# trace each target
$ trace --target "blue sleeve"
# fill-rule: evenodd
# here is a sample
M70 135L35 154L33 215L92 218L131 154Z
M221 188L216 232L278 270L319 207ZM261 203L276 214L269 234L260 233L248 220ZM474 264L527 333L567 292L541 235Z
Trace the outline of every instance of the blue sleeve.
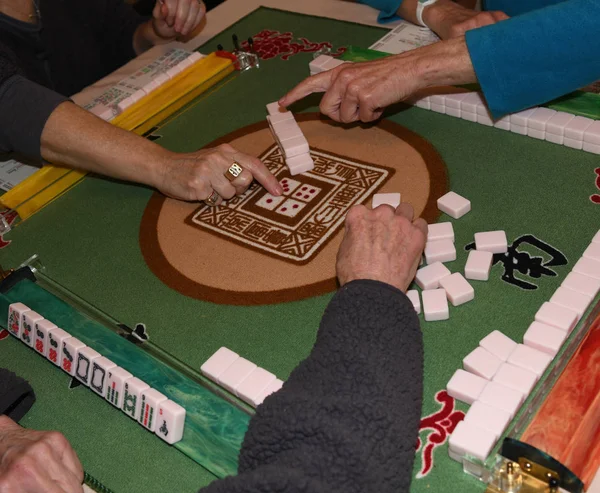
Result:
M475 71L491 112L496 117L549 101L591 83L600 78L600 57L598 53L598 27L600 23L600 0L569 0L492 25L466 32L466 42Z
M483 10L490 11L502 11L511 17L519 15L546 7L550 5L566 1L566 0L518 0L483 0Z
M363 4L368 5L380 11L380 13L377 20L382 23L390 22L401 18L396 14L398 9L402 3L402 0L358 0L358 2Z

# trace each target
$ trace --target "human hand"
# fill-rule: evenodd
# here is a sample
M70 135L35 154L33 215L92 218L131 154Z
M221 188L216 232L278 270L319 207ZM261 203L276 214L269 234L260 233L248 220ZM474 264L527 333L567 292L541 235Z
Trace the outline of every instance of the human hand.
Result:
M238 151L227 143L219 146L187 154L174 154L166 163L155 186L166 195L179 199L191 201L205 201L212 193L214 189L220 197L214 205L219 205L222 201L244 193L255 179L266 188L269 193L278 196L283 192L281 185L260 160ZM224 175L235 160L243 169L242 173L231 182Z
M413 208L408 204L402 204L395 210L391 206L383 205L371 210L362 205L354 206L348 213L346 217L344 237L337 255L336 271L340 286L357 279L368 279L380 281L391 285L405 292L413 279L420 262L427 235L427 225L423 219L419 218L413 221Z
M6 416L0 416L0 492L5 493L83 493L82 484L84 476L81 464L75 453L64 436L57 432L48 432L29 430L23 428Z
M464 35L466 31L477 28L496 23L510 18L504 12L498 11L477 11L466 8L450 0L439 0L434 4L425 8L423 15L423 19L426 25L437 34L442 39L448 39Z
M169 39L181 35L185 36L190 33L199 25L206 13L206 8L204 4L201 0L157 0L153 12L152 26L157 36L164 39Z

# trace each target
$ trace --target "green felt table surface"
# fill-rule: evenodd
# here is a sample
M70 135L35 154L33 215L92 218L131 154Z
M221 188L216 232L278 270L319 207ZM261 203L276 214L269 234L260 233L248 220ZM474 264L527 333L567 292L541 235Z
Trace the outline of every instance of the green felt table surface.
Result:
M451 188L472 200L473 211L454 223L458 258L448 265L453 272L463 268L467 253L464 248L478 231L505 229L510 243L522 235L531 234L564 253L568 264L554 267L555 276L525 277L538 288L526 291L502 280L502 265L494 265L489 282L475 282L476 300L461 307L451 307L449 321L422 324L425 347L425 379L423 417L438 412L442 405L434 399L464 358L490 330L498 329L520 341L538 308L558 287L600 226L600 206L591 202L589 196L596 192L594 171L600 164L598 156L416 108L394 107L385 116L428 139L439 152L448 166ZM163 285L144 264L138 240L140 220L152 191L145 187L89 176L79 185L6 236L12 243L0 251L0 264L13 267L35 253L40 255L49 276L127 325L145 322L153 342L196 369L218 348L225 345L284 379L310 351L322 313L332 294L282 304L250 307L218 305L188 298ZM71 440L87 471L117 492L191 492L215 479L213 475L154 436L84 387L68 389L69 377L11 337L0 342L0 363L31 381L39 400L22 422L24 426L61 430ZM264 119L266 103L277 100L283 93L307 75L312 53L298 53L286 60L277 57L261 62L261 69L245 72L199 100L154 133L162 137L156 142L175 151L192 151L231 131ZM200 51L212 52L220 42L228 47L233 32L243 39L267 29L318 42L329 41L335 49L346 45L368 46L382 36L383 30L349 23L261 8L207 43ZM460 466L448 458L445 443L433 450L433 467L423 476L424 454L417 451L412 492L457 491L466 493L483 491L483 485L462 473ZM316 110L319 97L312 97L294 107L296 112ZM425 445L434 429L422 429L420 437ZM539 251L529 247L531 254L541 256ZM456 409L467 410L456 402Z

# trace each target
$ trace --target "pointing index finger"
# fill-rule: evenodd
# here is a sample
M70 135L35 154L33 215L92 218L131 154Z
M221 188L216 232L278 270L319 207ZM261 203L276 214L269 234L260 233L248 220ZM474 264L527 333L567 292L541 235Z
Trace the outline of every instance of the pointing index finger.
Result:
M279 104L284 107L286 107L299 100L313 93L321 92L325 92L328 90L335 78L334 76L335 70L332 70L320 73L313 76L309 77L296 86L283 97L279 100Z
M259 159L240 153L236 153L233 158L239 162L242 167L250 172L259 183L264 186L267 191L273 195L278 196L284 191L277 179L273 176L269 170Z

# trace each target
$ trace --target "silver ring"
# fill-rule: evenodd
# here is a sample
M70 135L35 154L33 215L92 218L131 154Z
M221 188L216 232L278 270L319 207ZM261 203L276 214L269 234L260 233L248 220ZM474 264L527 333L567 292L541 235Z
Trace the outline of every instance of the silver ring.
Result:
M209 197L204 201L207 205L212 206L214 206L217 202L219 200L220 196L215 190L213 190Z
M243 169L241 165L235 161L234 161L227 171L226 171L224 175L230 182L236 179L243 171Z

